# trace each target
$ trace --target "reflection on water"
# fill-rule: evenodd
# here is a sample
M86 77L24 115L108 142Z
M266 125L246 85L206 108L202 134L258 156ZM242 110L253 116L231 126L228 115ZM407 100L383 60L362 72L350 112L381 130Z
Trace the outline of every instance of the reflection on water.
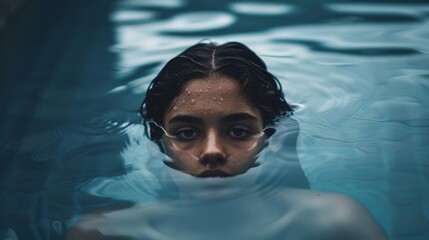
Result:
M280 3L282 4L276 3L266 3L238 2L236 3L231 3L230 5L230 9L234 12L238 14L259 15L265 15L273 17L273 16L278 15L282 15L287 13L291 13L294 9L295 8L291 5Z
M0 30L9 34L1 40L3 55L1 104L3 111L1 122L1 209L0 230L11 239L62 239L66 230L82 213L106 206L135 203L139 212L155 206L156 211L146 215L150 224L126 227L129 232L159 227L168 232L178 231L180 221L187 219L184 209L173 206L163 209L156 208L160 200L180 198L182 193L206 191L184 191L194 187L191 179L166 169L156 146L145 138L138 109L148 84L166 61L187 47L203 39L209 39L216 42L241 41L256 51L267 62L269 69L281 80L287 100L299 107L293 119L280 123L260 167L255 169L257 188L231 182L231 190L252 190L255 194L242 206L257 205L267 201L266 197L284 188L306 188L308 179L312 189L346 194L363 203L389 234L390 239L429 239L428 145L429 123L428 91L429 67L429 5L418 3L310 3L274 1L267 3L260 1L178 1L127 0L101 3L95 1L83 8L78 1L67 1L64 6L51 5L43 10L52 15L33 12L32 17L46 20L32 25L40 34L33 33L30 29L8 21L9 27ZM260 221L279 227L283 224L281 218L269 210L258 213L259 221L249 221L247 231L240 236L268 235L275 227L259 229ZM176 225L162 222L167 210L183 214L184 218L175 218ZM227 216L218 216L233 223L240 214L232 212ZM220 209L197 206L201 212ZM272 203L271 208L285 208L280 203ZM27 36L28 42L16 43L23 36ZM17 20L26 18L16 14ZM201 226L201 230L214 231Z

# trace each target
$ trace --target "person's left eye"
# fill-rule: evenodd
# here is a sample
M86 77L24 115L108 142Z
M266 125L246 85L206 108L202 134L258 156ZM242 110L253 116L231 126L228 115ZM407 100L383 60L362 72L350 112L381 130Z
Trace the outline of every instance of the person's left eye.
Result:
M240 127L237 127L230 129L227 134L229 136L236 139L245 139L249 138L252 134L248 129Z

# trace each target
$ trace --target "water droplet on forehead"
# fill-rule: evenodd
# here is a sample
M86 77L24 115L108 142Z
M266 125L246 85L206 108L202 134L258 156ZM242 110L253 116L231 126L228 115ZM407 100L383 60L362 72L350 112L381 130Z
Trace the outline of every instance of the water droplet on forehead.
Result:
M219 89L220 91L222 88L222 86L220 86Z
M173 107L173 111L177 111L179 109L176 107L177 106Z
M190 105L191 103L191 105L195 104L195 99L191 99Z

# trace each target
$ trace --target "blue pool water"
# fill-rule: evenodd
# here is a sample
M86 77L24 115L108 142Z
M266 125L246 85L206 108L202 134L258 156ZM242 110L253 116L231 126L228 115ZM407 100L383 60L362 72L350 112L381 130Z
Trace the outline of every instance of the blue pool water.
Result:
M205 38L215 42L238 41L245 43L265 60L271 72L279 78L288 101L298 107L293 119L281 121L257 172L249 174L266 187L250 203L257 204L280 187L307 188L309 183L313 190L343 193L362 203L393 240L429 240L429 4L422 1L245 1L151 0L89 1L77 0L60 2L52 1L23 3L2 20L0 31L0 103L2 111L0 122L0 232L4 239L63 239L69 226L84 213L95 209L122 204L154 202L179 197L189 180L186 176L169 172L162 163L160 153L144 136L138 109L148 84L166 61L191 45ZM164 219L157 219L158 223L126 227L131 236L135 229L154 230ZM270 234L256 224L248 226L246 236ZM239 188L252 188L248 181L231 182L237 192L225 194L239 194ZM193 186L202 197L211 194L200 186ZM180 209L168 209L181 215ZM231 212L226 220L238 215ZM273 205L273 209L284 207Z

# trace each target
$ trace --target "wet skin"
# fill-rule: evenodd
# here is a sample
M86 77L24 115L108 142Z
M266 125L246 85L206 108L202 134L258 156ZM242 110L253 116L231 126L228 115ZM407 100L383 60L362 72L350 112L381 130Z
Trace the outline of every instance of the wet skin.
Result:
M347 197L336 194L288 188L265 195L262 200L259 192L253 192L215 201L208 201L197 199L180 199L168 202L151 202L116 208L99 210L83 216L69 231L66 240L87 240L101 239L105 240L146 239L162 240L171 239L262 239L270 240L287 239L312 240L388 240L383 231L362 205Z
M215 76L207 79L195 79L190 81L182 88L181 92L168 109L163 120L163 127L167 133L163 136L161 140L165 153L173 160L171 166L190 175L201 177L219 177L232 176L244 173L254 165L258 154L267 144L267 138L263 133L263 121L260 111L249 103L237 80L222 76Z

